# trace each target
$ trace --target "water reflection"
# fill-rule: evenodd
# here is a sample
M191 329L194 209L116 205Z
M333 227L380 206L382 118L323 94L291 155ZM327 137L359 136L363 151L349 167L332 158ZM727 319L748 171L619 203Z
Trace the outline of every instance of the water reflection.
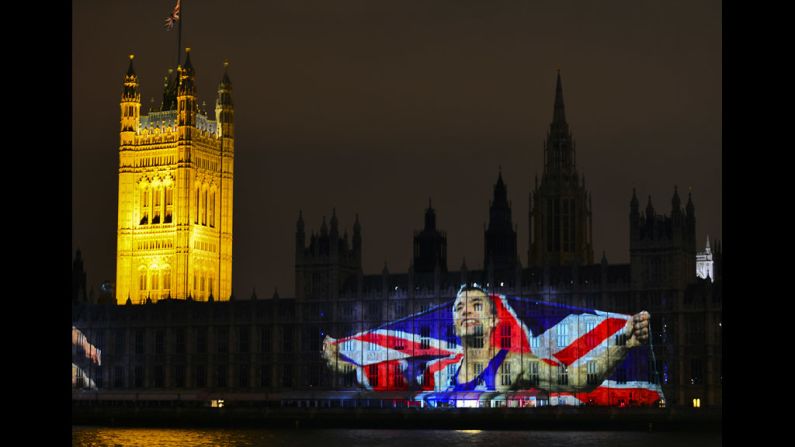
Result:
M206 447L239 446L261 447L282 446L330 447L335 445L356 446L418 446L425 445L462 447L467 446L524 445L542 445L546 447L571 447L608 445L612 447L649 447L694 446L705 447L722 445L720 433L676 433L557 431L426 430L366 430L344 429L333 430L311 429L292 430L260 429L159 429L86 427L72 428L72 445L80 447L156 447L187 446Z

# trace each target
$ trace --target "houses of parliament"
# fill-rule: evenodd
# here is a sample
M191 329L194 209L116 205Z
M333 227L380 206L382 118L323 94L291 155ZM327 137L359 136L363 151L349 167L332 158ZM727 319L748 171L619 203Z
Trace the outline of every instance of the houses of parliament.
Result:
M498 293L628 314L647 309L651 315L651 340L668 406L720 406L722 402L722 254L719 241L699 252L696 246L696 208L692 194L683 195L674 186L669 203L655 207L648 196L643 207L635 189L628 191L627 215L614 218L629 219L630 263L612 265L603 253L597 261L593 251L591 195L576 164L576 147L566 118L562 81L558 72L552 117L543 148L543 173L529 193L529 214L522 224L530 236L528 247L517 247L517 228L502 173L497 176L489 206L489 221L483 235L484 258L471 268L464 263L454 269L448 264L446 232L436 226L436 213L430 201L424 212L424 227L414 232L412 261L405 271L362 272L362 225L357 214L349 239L334 212L313 231L298 214L295 233L295 297L235 297L232 293L232 210L234 169L234 112L229 75L225 70L218 87L214 120L200 109L189 52L183 65L165 81L161 108L142 117L138 81L131 61L122 86L120 145L117 269L116 284L89 298L79 250L73 265L73 322L102 352L102 363L87 370L84 384L116 392L207 392L227 398L256 395L269 399L310 394L316 399L360 392L350 374L328 371L318 353L324 336L369 328L453 300L461 284L479 284Z

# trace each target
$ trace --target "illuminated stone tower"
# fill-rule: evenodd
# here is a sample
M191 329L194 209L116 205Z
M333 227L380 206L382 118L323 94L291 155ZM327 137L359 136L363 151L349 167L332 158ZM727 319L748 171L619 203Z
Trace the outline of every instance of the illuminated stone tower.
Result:
M129 297L132 303L141 303L150 298L154 301L165 298L206 300L212 297L216 300L227 300L231 294L232 276L232 244L234 161L234 111L231 96L232 87L227 71L227 63L219 86L214 118L199 108L194 71L190 58L190 49L186 49L185 63L166 81L161 109L142 116L138 78L133 67L133 55L126 75L121 100L121 123L119 157L119 191L117 249L116 302L123 305Z
M530 209L530 240L528 254L530 266L588 265L593 264L591 198L585 187L584 177L579 176L576 166L575 143L566 120L561 78L558 71L553 118L545 143L544 158L544 169L540 186L536 177L535 190L531 192Z

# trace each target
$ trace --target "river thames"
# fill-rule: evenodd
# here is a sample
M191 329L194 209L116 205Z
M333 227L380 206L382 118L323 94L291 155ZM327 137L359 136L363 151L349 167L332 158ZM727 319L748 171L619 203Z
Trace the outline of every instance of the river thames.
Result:
M604 446L617 447L650 447L693 446L708 447L721 445L721 434L717 432L700 433L684 432L581 431L501 431L479 430L419 430L313 429L185 429L112 428L87 426L73 426L72 431L72 445L81 447L152 446L199 446L203 447L236 446L260 447L271 446L325 447L332 446L398 446L402 447L443 446L460 446L537 445L547 447Z

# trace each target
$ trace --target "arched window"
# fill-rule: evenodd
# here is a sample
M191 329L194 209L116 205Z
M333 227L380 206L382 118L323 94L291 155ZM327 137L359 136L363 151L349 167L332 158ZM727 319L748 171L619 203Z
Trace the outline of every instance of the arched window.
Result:
M200 202L199 200L200 194L200 190L197 186L195 197L195 212L194 223L197 224L199 223L199 206Z
M140 213L141 217L140 222L141 225L148 224L149 222L149 188L147 187L141 192L141 206Z
M164 223L172 223L173 203L173 188L169 186L165 188L165 208Z
M216 194L214 189L211 193L210 198L209 204L210 208L209 214L210 216L210 224L209 222L210 227L215 227L215 198Z
M164 294L168 294L171 288L171 274L170 270L165 270L163 273L163 288Z
M160 223L161 210L162 204L162 189L158 188L152 190L152 198L153 202L152 211L152 223L156 224Z
M208 190L205 188L204 190L202 206L202 225L205 226L207 225L207 221L208 201Z

